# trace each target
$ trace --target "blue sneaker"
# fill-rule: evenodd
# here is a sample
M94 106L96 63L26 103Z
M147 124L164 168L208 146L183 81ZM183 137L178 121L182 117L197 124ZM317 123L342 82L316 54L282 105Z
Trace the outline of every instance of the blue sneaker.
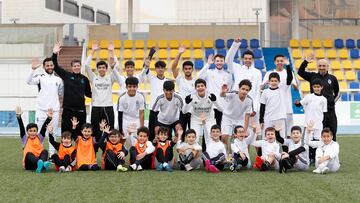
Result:
M43 168L44 167L46 171L49 171L50 167L50 162L49 161L45 161L43 164Z
M43 160L42 162L41 158L39 161L38 159L37 165L37 169L34 171L37 173L41 173L42 170L44 166Z
M171 166L167 164L164 168L165 168L165 170L169 172L173 172L173 169L170 167Z
M156 169L158 171L162 171L163 169L163 164L161 162L161 165L160 163Z

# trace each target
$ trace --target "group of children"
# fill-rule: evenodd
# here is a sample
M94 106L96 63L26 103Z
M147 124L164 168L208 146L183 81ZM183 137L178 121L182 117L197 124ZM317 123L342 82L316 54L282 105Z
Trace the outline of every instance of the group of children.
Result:
M286 64L286 70L279 72L275 71L266 75L262 84L258 77L258 73L252 66L253 54L250 50L244 53L244 65L240 67L230 65L229 71L224 71L224 63L229 61L223 55L210 56L207 64L200 72L197 80L192 77L193 63L187 60L183 64L184 76L179 76L179 71L176 67L181 55L185 51L185 47L181 46L173 64L172 69L180 94L175 93L175 82L164 77L165 62L159 61L155 63L156 78L149 71L150 60L155 51L151 49L149 57L145 60L143 72L138 76L131 75L115 79L124 83L117 105L118 115L118 130L114 128L113 119L101 121L97 126L94 122L81 124L81 132L77 131L79 123L76 117L71 118L72 132L66 131L61 134L61 143L56 142L53 135L52 112L49 108L48 117L38 134L37 124L28 124L25 131L21 118L21 109L17 107L16 112L19 123L24 152L23 164L26 169L40 171L49 169L48 155L42 144L47 130L50 143L59 153L51 155L51 159L61 173L76 170L100 170L95 157L99 147L102 151L101 169L123 171L131 170L154 169L160 171L173 171L176 163L181 170L189 171L200 168L203 163L205 170L216 173L227 168L234 172L240 169L253 167L262 170L275 169L282 173L290 169L307 170L312 159L316 166L314 173L324 173L339 170L339 145L332 139L333 133L322 126L323 114L326 110L327 99L321 95L322 86L321 81L314 79L311 84L314 90L300 101L296 100L295 105L304 107L306 127L304 139L301 127L289 125L288 94L293 83L293 74L286 58L282 55L275 56L274 61L279 64ZM149 128L144 127L144 118L145 100L143 95L137 91L140 82L145 75L149 79L151 90ZM255 161L251 163L249 152L250 146L254 146L257 153ZM240 39L236 38L231 50L240 43ZM100 98L102 89L98 88L96 95ZM96 82L96 75L91 73L91 80ZM129 168L125 167L127 155L129 159ZM97 64L106 70L107 66L103 63ZM178 157L173 156L175 144ZM215 64L215 70L209 69L211 64ZM100 77L105 77L106 73L102 70ZM118 75L117 71L113 69L113 74ZM97 49L95 45L92 54ZM127 61L128 66L133 65ZM91 71L87 66L87 72ZM74 139L75 145L71 145ZM111 79L109 84L115 80ZM101 116L94 120L99 120ZM269 86L266 90L265 85Z

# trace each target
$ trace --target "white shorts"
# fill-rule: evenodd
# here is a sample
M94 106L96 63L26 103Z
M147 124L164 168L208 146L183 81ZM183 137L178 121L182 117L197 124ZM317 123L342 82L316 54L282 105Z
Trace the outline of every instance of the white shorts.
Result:
M285 138L286 129L285 128L285 119L280 119L276 120L270 121L265 121L264 123L264 127L263 140L265 137L265 132L266 128L271 127L275 127L275 125L279 125L281 126L280 135L283 138Z
M303 171L308 170L309 166L310 165L306 164L299 160L297 160L295 164L293 166L294 169Z
M239 125L244 126L244 121L239 121L235 122L232 120L228 118L223 116L221 126L221 131L223 135L230 135L234 134L233 131L235 127Z

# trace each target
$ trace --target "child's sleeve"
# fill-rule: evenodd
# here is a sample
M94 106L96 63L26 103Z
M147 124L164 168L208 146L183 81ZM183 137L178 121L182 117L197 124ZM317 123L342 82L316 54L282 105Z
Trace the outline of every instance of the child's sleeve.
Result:
M71 136L74 141L76 141L77 137L77 134L76 129L72 129L72 131L70 132L72 132Z
M284 140L285 142L284 138L281 137L280 132L281 131L277 131L275 132L276 136L276 141L282 144L284 144Z
M322 141L310 141L310 137L313 138L313 132L308 133L307 131L305 137L305 144L313 148L318 148L320 146L321 142Z
M240 151L240 150L237 146L235 142L235 141L231 143L231 152L234 153L239 153Z
M278 160L282 159L281 158L280 149L280 145L278 144L276 144L275 154L275 158Z
M245 142L248 146L249 145L254 142L256 141L257 134L255 133L250 133L250 134L246 139L245 137Z
M47 118L43 124L41 128L40 133L39 132L40 136L42 136L44 138L46 133L46 129L48 125L52 119L53 118L48 117Z
M20 138L23 138L26 134L25 128L22 120L21 115L19 116L17 116L17 118L19 126L20 134Z
M287 80L286 82L288 86L290 86L292 82L293 78L292 69L291 71L291 66L290 65L286 65Z
M324 113L327 112L327 101L325 97L324 97L323 101L322 110Z
M182 146L182 143L181 140L177 141L176 148L177 150L182 148L183 144Z
M202 147L198 144L196 144L194 148L196 151L202 151Z
M254 141L250 144L256 147L262 147L263 143L263 140L257 140L259 141Z
M52 133L49 133L49 141L52 146L58 151L60 146L60 143L56 142L54 138Z
M126 157L128 155L128 151L124 145L123 145L121 150L125 155Z
M93 57L92 56L94 55L90 54L89 54L86 60L85 65L85 69L88 77L91 82L93 81L96 75L94 73L91 69L90 65Z
M150 154L151 154L155 151L155 147L153 145L150 141L147 141L147 147L145 151L147 155Z
M334 159L337 155L338 157L339 151L339 144L337 142L333 142L332 145L331 149L333 149L328 151L330 151L329 154L324 154L327 155L331 158L329 159Z
M95 149L99 147L100 147L104 152L106 147L105 143L105 139L109 136L108 135L106 132L102 132L102 133L101 137L99 141L94 143L94 147Z

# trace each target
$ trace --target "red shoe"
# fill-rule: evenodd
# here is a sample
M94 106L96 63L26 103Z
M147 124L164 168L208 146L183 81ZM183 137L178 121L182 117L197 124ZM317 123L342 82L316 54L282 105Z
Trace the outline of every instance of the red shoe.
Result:
M214 165L210 165L209 167L209 171L213 173L219 173L220 172L219 169L217 169Z
M256 156L256 160L254 164L253 163L253 167L258 169L261 170L261 168L263 161L261 158L262 157Z
M209 171L209 168L211 164L210 160L205 160L205 167L206 171Z

